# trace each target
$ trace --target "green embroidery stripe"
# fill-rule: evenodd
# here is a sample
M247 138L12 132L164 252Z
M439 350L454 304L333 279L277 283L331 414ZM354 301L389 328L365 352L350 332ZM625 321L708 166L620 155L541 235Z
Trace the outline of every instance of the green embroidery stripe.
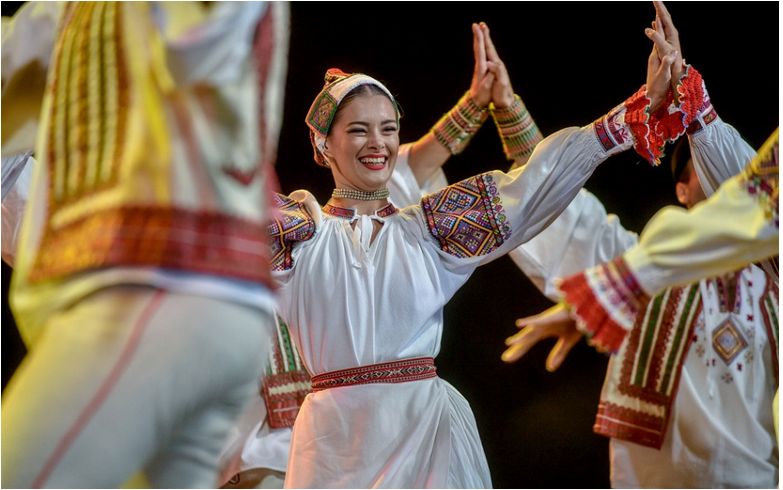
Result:
M779 339L779 321L777 312L775 308L775 303L771 294L768 294L764 300L769 317L772 329L772 333L774 336L774 341L777 346Z
M688 336L692 330L691 328L695 319L695 313L697 310L694 306L699 298L700 292L700 288L699 284L695 284L690 289L687 294L680 320L674 333L675 337L672 342L670 354L665 364L660 386L659 391L667 394L672 390L672 380L677 374L676 370L680 363L680 358L686 353L681 347L683 342L687 342Z
M288 370L296 369L297 363L296 358L289 331L286 323L280 318L280 324L281 344L283 348L283 352L286 357L287 361Z
M635 374L632 379L632 384L638 386L643 386L645 381L645 376L648 371L648 366L658 324L660 319L661 306L664 302L665 297L670 293L669 289L662 294L655 297L652 301L652 305L648 309L649 313L649 317L647 322L640 337L640 346L635 364Z

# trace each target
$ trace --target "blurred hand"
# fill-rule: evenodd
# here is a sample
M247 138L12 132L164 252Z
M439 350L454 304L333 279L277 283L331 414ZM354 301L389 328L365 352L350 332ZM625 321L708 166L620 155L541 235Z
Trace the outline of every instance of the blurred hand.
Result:
M583 338L583 333L578 330L575 321L562 303L560 303L536 315L518 319L516 323L517 327L522 329L520 332L506 339L505 343L508 347L501 357L503 361L509 363L514 362L526 354L532 346L544 339L557 336L558 340L546 360L546 369L551 372L558 369L571 349Z

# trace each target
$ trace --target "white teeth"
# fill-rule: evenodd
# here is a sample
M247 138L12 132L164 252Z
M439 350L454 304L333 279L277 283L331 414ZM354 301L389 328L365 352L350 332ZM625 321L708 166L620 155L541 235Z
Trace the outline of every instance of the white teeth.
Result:
M385 162L385 158L364 158L360 160L362 161L361 162L365 164L382 164Z

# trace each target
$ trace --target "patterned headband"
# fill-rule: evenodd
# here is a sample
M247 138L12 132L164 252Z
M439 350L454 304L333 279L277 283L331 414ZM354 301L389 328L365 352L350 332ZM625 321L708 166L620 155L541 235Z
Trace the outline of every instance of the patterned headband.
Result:
M382 89L388 96L394 104L398 119L400 114L395 98L383 84L371 77L360 73L348 74L336 68L332 68L326 71L324 87L313 103L308 113L305 121L310 129L310 136L314 151L314 159L320 166L327 166L323 154L326 138L337 109L344 97L356 87L364 85L374 85Z

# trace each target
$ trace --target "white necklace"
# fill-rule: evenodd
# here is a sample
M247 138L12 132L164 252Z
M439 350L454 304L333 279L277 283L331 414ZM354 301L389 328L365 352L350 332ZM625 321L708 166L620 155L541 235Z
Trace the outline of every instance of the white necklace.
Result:
M338 198L368 201L379 200L388 198L390 194L388 188L372 191L364 191L351 189L337 188L333 190L332 198Z

